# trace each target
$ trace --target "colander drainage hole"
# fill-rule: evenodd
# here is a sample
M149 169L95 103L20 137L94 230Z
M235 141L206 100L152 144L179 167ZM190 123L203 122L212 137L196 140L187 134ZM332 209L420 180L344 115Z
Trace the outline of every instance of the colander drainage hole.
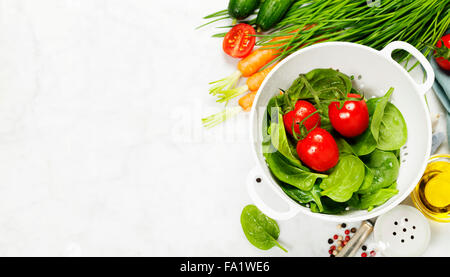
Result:
M405 228L404 227L403 232L406 232L408 230Z
M411 227L414 229L416 229L416 226Z
M396 221L395 220L394 225L398 225L398 222Z
M256 181L257 183L261 183L262 179L260 178L256 178Z
M393 236L396 236L396 232L393 232Z
M415 239L414 238L414 236L411 236L411 240Z
M401 241L403 244L405 242L403 238Z

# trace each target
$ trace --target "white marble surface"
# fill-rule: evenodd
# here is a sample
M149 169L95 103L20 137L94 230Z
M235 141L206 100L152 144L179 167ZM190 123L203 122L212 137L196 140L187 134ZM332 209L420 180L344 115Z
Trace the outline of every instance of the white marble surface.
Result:
M202 23L201 16L226 7L227 0L163 1L129 0L0 0L0 256L285 256L279 249L264 252L254 248L246 241L240 226L239 218L242 207L250 202L244 183L253 161L248 143L247 115L243 114L219 128L207 131L200 126L200 117L221 109L208 94L208 82L229 74L235 69L235 61L222 55L221 40L209 38L216 31L211 27L195 32L194 27ZM326 240L335 229L335 225L300 215L290 221L280 222L281 240L289 249L292 256L326 255ZM433 224L433 239L426 255L450 255L449 242L450 225ZM436 101L431 101L432 112L440 111ZM445 145L440 151L449 152Z

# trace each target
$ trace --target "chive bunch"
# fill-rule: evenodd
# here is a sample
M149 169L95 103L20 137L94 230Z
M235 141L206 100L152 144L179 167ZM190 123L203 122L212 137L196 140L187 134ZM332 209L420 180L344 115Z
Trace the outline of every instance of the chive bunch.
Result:
M450 0L388 0L377 1L378 5L368 5L366 0L299 0L294 5L283 20L269 34L259 35L262 39L257 43L269 47L276 44L280 45L280 41L270 43L270 40L296 33L289 39L284 40L285 46L273 46L284 50L278 59L282 59L300 48L308 46L321 41L346 41L365 45L377 49L381 49L392 41L399 40L407 42L414 46L428 55L432 50L425 45L435 45L439 39L449 27L450 21ZM403 51L394 53L394 58L400 62L410 58L409 54Z

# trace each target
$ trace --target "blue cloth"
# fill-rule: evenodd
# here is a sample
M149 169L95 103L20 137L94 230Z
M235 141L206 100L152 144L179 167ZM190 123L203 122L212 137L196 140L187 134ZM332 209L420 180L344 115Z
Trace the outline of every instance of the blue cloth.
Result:
M446 110L447 112L446 118L447 122L447 138L450 147L450 72L447 72L440 68L433 58L430 58L431 64L434 70L436 77L435 82L433 88L437 96ZM449 33L450 29L446 32Z

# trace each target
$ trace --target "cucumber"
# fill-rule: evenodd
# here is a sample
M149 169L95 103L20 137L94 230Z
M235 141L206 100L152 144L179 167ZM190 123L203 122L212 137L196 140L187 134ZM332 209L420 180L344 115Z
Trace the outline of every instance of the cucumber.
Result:
M265 0L261 6L258 14L256 23L262 31L266 31L273 27L282 20L284 16L288 10L295 1L296 0Z
M239 20L244 19L251 15L256 9L259 5L260 4L260 0L230 0L228 8L228 12L230 16L234 18Z

